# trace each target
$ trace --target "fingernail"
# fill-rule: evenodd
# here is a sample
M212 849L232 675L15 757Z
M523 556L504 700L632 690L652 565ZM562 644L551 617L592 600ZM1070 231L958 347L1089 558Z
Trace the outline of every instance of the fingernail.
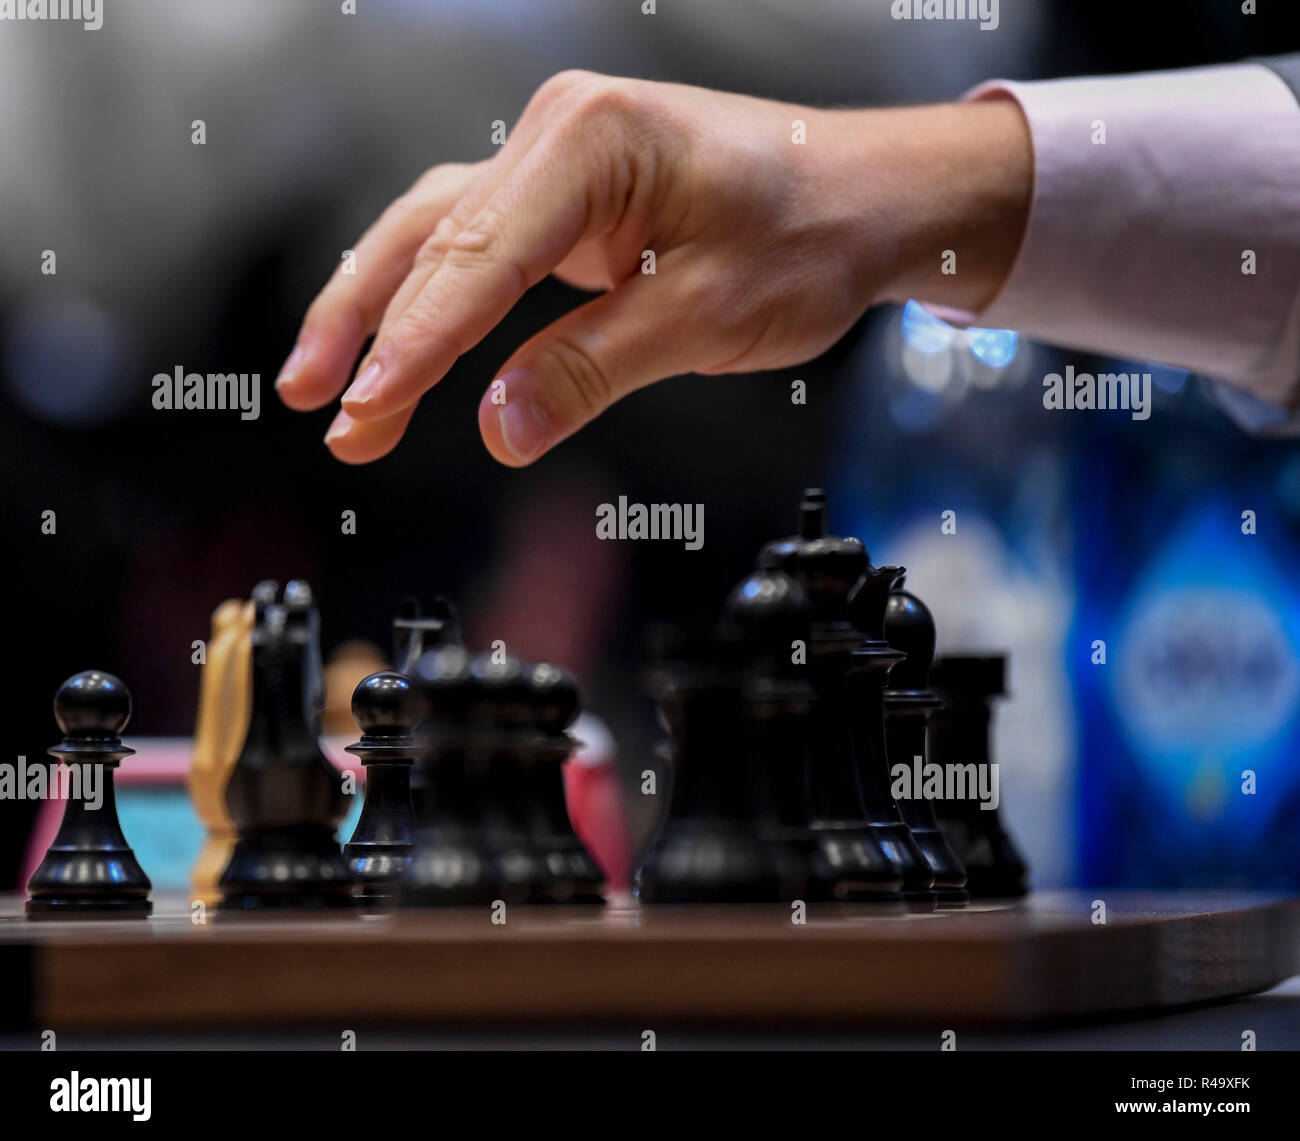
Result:
M333 420L324 438L324 442L328 445L332 441L345 435L353 422L346 412L340 411Z
M521 461L530 461L546 448L551 438L550 426L542 409L531 397L522 396L508 399L499 414L502 437L506 447L515 458Z
M277 389L283 384L294 379L302 364L305 354L302 345L296 345L280 370L275 385Z
M365 404L371 399L378 389L382 366L378 361L372 361L357 377L345 393L343 399L354 404Z

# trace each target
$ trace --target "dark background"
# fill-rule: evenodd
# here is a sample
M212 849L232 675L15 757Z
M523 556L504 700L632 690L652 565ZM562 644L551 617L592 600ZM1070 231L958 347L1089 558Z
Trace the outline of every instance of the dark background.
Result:
M648 618L714 611L765 540L792 531L801 487L828 484L834 524L868 542L951 500L979 510L1012 547L1036 546L1068 579L1055 606L1066 634L1052 650L1063 685L1031 712L1051 745L1040 781L1028 769L1002 777L1039 791L1007 806L1045 880L1178 881L1180 868L1094 858L1124 832L1159 827L1159 804L1133 809L1135 797L1164 795L1135 778L1140 758L1104 727L1106 712L1078 665L1082 614L1117 612L1165 512L1236 485L1272 507L1264 547L1282 561L1300 546L1300 476L1293 444L1252 440L1220 413L1194 376L1161 402L1149 423L1043 417L1036 381L1053 358L1040 351L1028 386L975 388L905 428L894 411L898 310L877 310L823 359L780 375L674 379L626 400L531 469L507 471L488 457L476 433L476 404L495 369L522 340L576 302L576 293L544 282L425 399L398 451L363 469L337 464L321 443L333 411L300 416L281 408L271 387L307 303L366 224L429 164L487 156L492 119L514 123L530 92L552 72L574 66L828 105L952 99L984 77L1035 78L1187 66L1300 49L1281 0L1260 0L1262 15L1243 17L1238 2L1001 2L1000 30L891 22L886 0L664 2L650 18L633 2L361 2L357 17L341 16L338 3L145 3L107 6L104 29L0 24L0 467L5 483L0 515L13 607L6 644L6 759L39 757L56 738L49 700L63 677L90 666L121 674L136 694L135 734L185 734L193 729L198 673L190 654L216 605L264 578L307 577L322 601L325 650L357 636L383 644L400 595L446 593L459 600L475 644L502 636L516 653L565 662L581 677L588 707L611 723L627 770L638 771L654 727L635 680L641 633ZM706 504L706 545L598 543L594 506L618 499ZM1268 815L1250 826L1278 838L1269 855L1233 844L1231 820L1204 820L1231 882L1294 882L1300 870L1280 815L1298 780L1293 736ZM152 410L150 378L175 369L262 374L262 416ZM31 806L0 801L0 883L14 877ZM1035 617L1012 607L1008 629L979 632L985 648L1016 647ZM945 585L935 613L980 609L958 579ZM1022 480L1036 456L1048 476L1027 508ZM808 407L790 412L789 381L809 381ZM207 146L189 142L194 118L207 121ZM357 511L358 534L340 534L342 510ZM39 273L44 249L57 251L57 276ZM57 510L57 536L39 532L44 509Z

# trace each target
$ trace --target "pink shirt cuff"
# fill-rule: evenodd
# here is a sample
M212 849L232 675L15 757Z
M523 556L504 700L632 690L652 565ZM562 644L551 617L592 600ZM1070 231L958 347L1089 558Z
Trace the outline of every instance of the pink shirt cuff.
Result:
M1263 66L1248 64L1118 77L1027 83L993 81L972 91L967 98L1012 97L1019 103L1030 127L1034 151L1035 184L1028 225L1017 259L998 296L979 314L933 311L963 323L1014 329L1034 338L1077 349L1179 366L1239 385L1257 397L1280 404L1300 405L1300 107L1285 83ZM1254 251L1255 273L1242 273L1246 251Z

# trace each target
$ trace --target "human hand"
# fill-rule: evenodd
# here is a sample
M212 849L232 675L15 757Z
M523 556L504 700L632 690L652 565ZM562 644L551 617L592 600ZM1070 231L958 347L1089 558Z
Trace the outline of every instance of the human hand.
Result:
M911 298L976 310L989 301L1010 269L1024 228L1032 181L1029 135L1016 104L1006 100L890 110L822 110L681 86L565 71L541 86L499 153L474 165L436 165L390 206L357 244L355 274L335 273L312 305L276 387L287 406L304 411L325 406L343 390L366 338L375 335L325 439L335 457L353 464L373 461L397 445L420 398L504 317L526 290L552 272L574 286L603 292L532 337L505 363L479 403L479 428L490 453L505 465L525 466L633 390L670 376L772 369L809 360L833 344L873 302ZM941 273L944 250L956 251L959 273ZM804 124L805 142L796 142L796 120Z

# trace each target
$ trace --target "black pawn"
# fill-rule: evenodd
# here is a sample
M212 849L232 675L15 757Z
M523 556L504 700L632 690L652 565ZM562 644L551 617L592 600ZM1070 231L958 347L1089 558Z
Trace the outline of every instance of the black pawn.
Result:
M604 878L574 831L567 811L563 767L574 748L574 740L565 732L578 714L580 698L574 679L565 671L549 663L537 663L524 668L531 713L521 773L526 788L528 839L539 865L540 879L530 888L529 901L543 903L604 904Z
M470 762L482 772L482 829L497 880L496 896L508 902L521 902L534 895L546 877L539 854L534 850L529 833L530 795L527 772L531 762L529 732L533 716L531 696L522 660L496 651L476 655L469 667L478 684L476 698L469 709L467 741Z
M745 749L745 717L742 676L744 643L726 637L687 635L677 639L650 674L650 689L672 738L665 757L671 764L672 780L669 809L660 836L635 879L639 900L648 904L764 902L781 900L782 878L756 828L752 794L756 779Z
M400 904L413 907L490 904L498 897L499 878L493 856L484 840L482 825L484 772L482 756L471 742L470 717L479 705L479 684L471 670L471 657L462 646L452 644L426 651L417 661L413 678L424 700L425 715L417 732L420 750L416 768L419 779L412 788L417 822L411 861L399 891Z
M922 775L925 771L927 726L931 714L943 704L928 685L936 638L934 622L928 608L916 596L902 589L902 581L890 595L883 632L889 645L907 656L891 669L884 695L887 756L891 767L919 765ZM915 841L934 876L934 892L941 907L967 903L966 871L939 828L932 800L916 795L896 801Z
M862 643L862 633L853 626L848 614L848 597L868 566L867 552L860 539L827 534L826 494L819 489L808 489L801 504L801 534L767 544L758 555L760 568L784 570L802 586L810 602L805 671L815 694L804 729L807 737L806 782L814 844L809 863L808 898L816 900L855 900L893 901L901 898L903 868L880 845L876 832L867 821L855 758L852 731L852 701L847 683L852 651Z
M892 794L890 764L886 750L884 691L886 676L906 655L886 642L884 635L885 617L891 591L904 575L901 567L868 567L849 597L849 611L855 625L866 638L851 654L846 687L851 705L853 746L863 798L865 816L881 847L901 870L903 897L911 904L932 908L936 901L933 871L914 838Z
M727 600L726 615L745 634L750 662L744 693L747 747L754 763L756 830L778 868L783 899L803 897L818 842L810 826L810 806L807 787L807 721L815 694L806 677L806 666L795 663L794 645L808 636L809 601L801 586L790 576L779 570L755 570L736 586Z
M422 713L419 693L404 675L391 671L375 672L357 685L351 701L352 716L363 733L359 742L346 748L367 768L363 808L344 853L360 886L360 899L366 903L382 904L393 898L410 862L414 821L410 784L411 767L418 752L413 730Z
M319 714L325 697L318 614L308 584L295 580L285 586L282 601L276 601L275 583L259 583L253 594L257 614L252 635L253 687L248 735L227 783L226 805L238 837L232 857L220 881L223 911L344 908L355 904L354 881L334 834L348 804L340 773L325 757L319 745Z
M943 708L933 716L930 728L930 756L941 765L976 766L975 772L984 773L991 761L992 700L1005 695L1006 655L944 655L935 660L931 681L944 699ZM1024 895L1028 888L1028 866L1002 823L999 810L985 810L977 797L969 795L964 798L938 801L934 807L942 830L967 871L969 894L978 898L1012 898Z
M120 679L100 671L84 671L66 680L59 689L54 700L54 716L65 738L47 751L69 768L69 793L59 831L28 885L27 916L32 919L87 918L143 918L151 914L150 882L123 836L117 814L113 774L121 760L135 751L122 745L119 736L131 718L132 702L128 689Z

